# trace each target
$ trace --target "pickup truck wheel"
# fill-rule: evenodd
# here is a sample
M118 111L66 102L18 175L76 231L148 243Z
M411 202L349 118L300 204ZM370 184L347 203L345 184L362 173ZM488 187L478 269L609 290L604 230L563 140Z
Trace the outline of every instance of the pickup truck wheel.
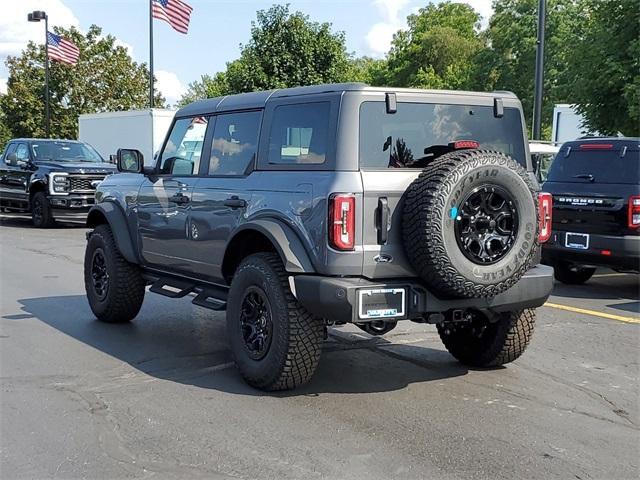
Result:
M130 321L138 314L144 298L145 290L145 283L138 266L127 262L118 250L109 225L98 225L90 235L85 253L84 266L84 276L86 292L90 307L98 320L109 323L122 323Z
M554 275L555 279L563 283L571 285L576 285L583 284L591 278L595 272L597 268L582 267L562 262L554 264Z
M231 284L227 305L227 334L233 356L242 376L249 385L259 389L268 391L292 389L309 381L313 375L319 362L325 327L324 322L307 311L301 306L290 291L287 276L279 256L271 253L258 253L245 258L236 271Z
M470 323L438 324L437 327L440 337L448 351L457 359L464 364L476 367L496 367L514 361L524 352L529 343L533 333L535 321L535 310L529 310L506 312L499 314L497 318L490 321L483 313L475 312Z
M44 192L36 192L32 199L31 209L33 225L37 228L48 228L54 225L55 221L51 213L49 202Z
M537 249L538 209L535 189L526 171L514 160L501 152L471 149L448 153L433 161L408 188L404 200L402 223L404 249L408 259L424 282L436 292L448 297L488 297L497 295L514 285L531 266Z

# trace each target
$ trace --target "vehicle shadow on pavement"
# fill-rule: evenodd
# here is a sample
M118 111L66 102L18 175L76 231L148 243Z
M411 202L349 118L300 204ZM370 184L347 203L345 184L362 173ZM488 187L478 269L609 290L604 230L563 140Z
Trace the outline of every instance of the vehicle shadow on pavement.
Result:
M368 337L357 341L344 339L330 331L316 375L309 384L293 391L269 394L254 389L245 384L232 362L226 339L224 314L217 314L180 302L182 306L173 307L167 302L146 302L137 318L129 324L105 324L95 320L84 295L20 299L21 311L1 317L6 321L26 321L38 319L62 333L121 361L147 375L164 380L237 394L256 396L269 395L280 397L334 393L367 393L400 390L411 384L438 381L467 374L468 369L458 363L444 351L422 346L395 344L380 337ZM114 381L130 375L114 374Z
M586 283L581 285L568 285L557 282L554 284L553 297L558 297L574 299L601 300L611 300L614 302L605 306L626 312L637 313L640 311L640 290L639 286L640 278L639 274L615 274L611 276L595 277Z
M86 228L85 222L57 221L51 228L41 229L37 229L34 227L30 216L2 213L4 214L0 214L0 226L8 228L21 228L19 229L30 228L36 230L40 230L44 232L60 229L69 229Z

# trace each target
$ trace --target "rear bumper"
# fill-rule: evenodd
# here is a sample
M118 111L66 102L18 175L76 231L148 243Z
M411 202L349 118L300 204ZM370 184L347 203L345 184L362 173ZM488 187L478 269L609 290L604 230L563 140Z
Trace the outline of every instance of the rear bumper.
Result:
M554 231L549 242L545 243L542 250L542 260L544 264L552 265L560 261L582 265L588 265L608 267L618 269L640 271L640 236L616 236L589 234L589 248L584 250L565 247L565 231ZM607 251L611 253L606 255L601 252Z
M55 219L62 220L86 220L89 210L95 203L95 199L94 195L52 195L48 197L52 215Z
M332 321L345 322L353 322L370 321L371 319L360 319L358 315L358 290L365 289L406 288L404 316L387 319L391 321L418 318L431 313L442 313L452 310L474 309L498 311L508 311L539 307L547 300L553 287L553 268L539 264L527 272L517 284L502 294L489 298L453 299L440 299L415 280L392 280L375 282L364 278L341 278L307 275L291 276L292 288L296 297L305 308L315 315Z

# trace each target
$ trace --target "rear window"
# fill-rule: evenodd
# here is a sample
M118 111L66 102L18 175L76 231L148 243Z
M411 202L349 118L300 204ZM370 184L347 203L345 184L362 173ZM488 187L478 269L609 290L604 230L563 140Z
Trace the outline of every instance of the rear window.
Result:
M480 144L480 148L498 150L511 156L526 167L524 139L520 110L513 108L504 108L504 117L498 118L494 116L493 107L483 106L454 105L399 102L396 114L387 114L385 102L364 102L360 109L360 167L367 169L402 168L423 168L434 156L426 154L425 150L462 140L474 140Z
M620 150L598 151L582 151L574 145L567 156L567 147L562 148L552 163L546 181L574 183L587 183L592 181L597 183L640 184L640 152L627 150L623 157Z

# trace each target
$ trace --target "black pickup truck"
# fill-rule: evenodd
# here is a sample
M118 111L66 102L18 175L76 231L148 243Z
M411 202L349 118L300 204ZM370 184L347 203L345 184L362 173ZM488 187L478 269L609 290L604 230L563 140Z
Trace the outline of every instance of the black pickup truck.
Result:
M95 149L86 143L69 140L57 140L30 138L10 140L4 152L0 157L0 206L4 212L27 212L31 214L34 226L43 228L52 226L56 219L64 220L85 219L90 208L94 203L95 188L108 175L116 171L116 166L105 161Z
M554 266L556 279L564 283L579 284L586 282L600 265L620 271L638 272L640 268L640 138L587 138L564 143L551 166L543 190L553 195L553 228L551 238L543 247L543 263Z

